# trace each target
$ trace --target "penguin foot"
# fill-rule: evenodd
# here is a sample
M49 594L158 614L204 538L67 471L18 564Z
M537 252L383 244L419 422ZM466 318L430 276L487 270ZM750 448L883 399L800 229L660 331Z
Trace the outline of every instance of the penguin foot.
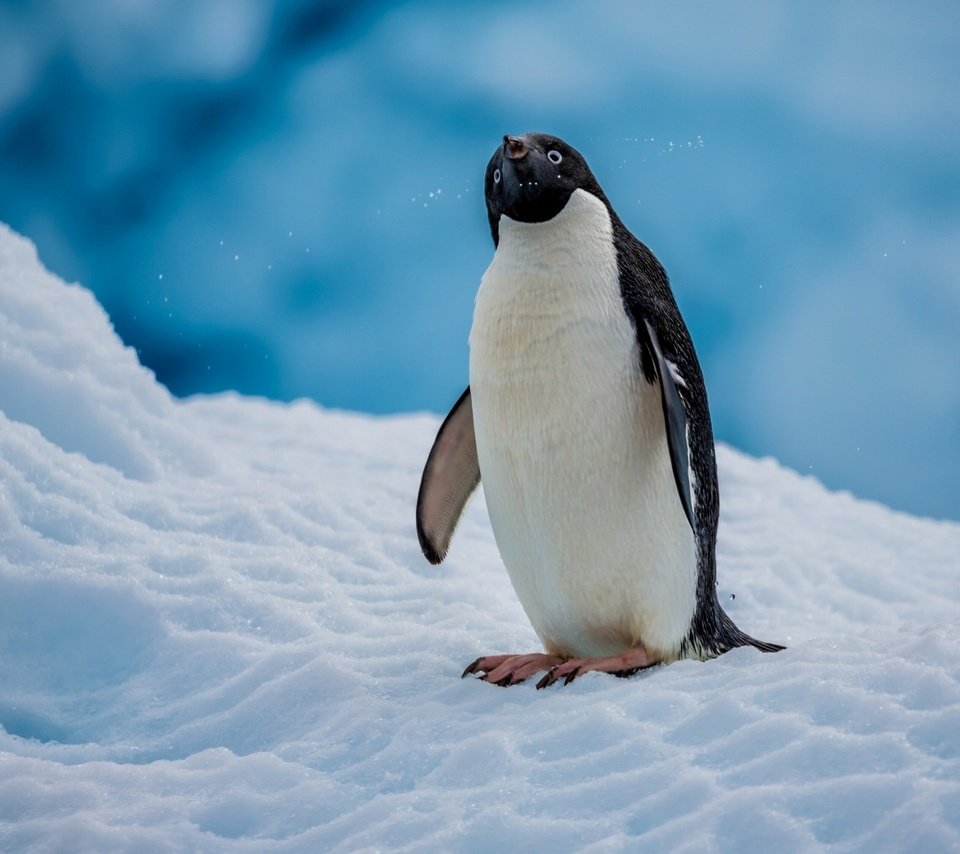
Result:
M565 661L562 657L541 653L532 654L514 654L490 656L482 656L470 664L463 672L462 678L474 673L481 673L480 679L505 687L523 682L531 676L544 670L555 669Z
M619 677L625 677L658 663L650 659L644 647L638 646L614 656L584 659L571 659L552 667L536 685L538 690L548 687L561 679L565 686L582 674L593 671L610 673Z

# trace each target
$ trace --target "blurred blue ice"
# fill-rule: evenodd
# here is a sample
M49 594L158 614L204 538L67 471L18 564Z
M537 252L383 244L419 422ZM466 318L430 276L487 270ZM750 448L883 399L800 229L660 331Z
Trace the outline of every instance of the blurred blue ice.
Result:
M703 361L718 437L756 455L769 454L828 483L912 512L960 519L960 4L949 2L577 2L442 3L95 0L6 0L0 8L0 218L34 239L47 266L94 289L122 335L177 395L230 388L276 398L313 397L325 405L381 412L448 408L467 379L467 338L475 289L492 251L483 211L481 179L486 160L503 133L542 130L562 135L585 153L621 217L666 265Z

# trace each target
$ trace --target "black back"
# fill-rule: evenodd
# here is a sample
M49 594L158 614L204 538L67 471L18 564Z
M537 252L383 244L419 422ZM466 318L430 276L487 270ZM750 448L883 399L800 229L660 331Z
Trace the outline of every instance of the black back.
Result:
M722 609L716 595L716 545L719 516L719 494L714 440L704 380L691 337L674 299L665 270L650 250L630 233L607 201L613 226L623 304L638 333L643 373L648 382L655 382L654 362L643 334L644 324L649 323L655 331L664 356L676 365L684 382L677 387L687 418L689 460L695 481L691 486L695 494L695 535L698 551L697 604L686 644L694 651L718 654L743 645L752 645L764 651L777 651L784 647L754 639L742 632Z

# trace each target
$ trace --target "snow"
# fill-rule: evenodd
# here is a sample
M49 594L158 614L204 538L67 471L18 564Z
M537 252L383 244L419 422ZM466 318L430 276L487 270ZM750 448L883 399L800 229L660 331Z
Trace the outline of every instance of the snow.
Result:
M229 394L176 401L123 346L90 293L46 273L30 243L0 226L0 841L0 850L275 851L360 850L812 850L956 850L960 845L960 525L911 517L825 488L776 464L719 447L723 508L719 553L720 597L739 625L758 637L790 644L777 656L742 648L709 663L683 662L624 681L597 674L538 693L531 683L504 690L458 675L477 654L538 647L499 562L481 498L472 503L444 565L432 568L420 555L412 523L421 465L439 422L435 415L378 418L324 410L311 403L278 404Z

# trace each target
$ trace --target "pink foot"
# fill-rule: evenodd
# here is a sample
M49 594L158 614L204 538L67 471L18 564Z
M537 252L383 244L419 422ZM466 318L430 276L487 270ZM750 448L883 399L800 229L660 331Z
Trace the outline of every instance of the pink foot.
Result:
M482 672L481 679L501 686L517 685L538 672L551 669L563 664L565 660L561 657L542 653L516 654L489 656L482 656L470 664L463 673L462 677L475 673Z
M584 659L570 659L552 667L536 685L537 690L550 686L562 678L565 685L584 673L592 671L611 673L618 676L629 676L641 669L652 666L656 661L651 660L641 645L614 656Z

